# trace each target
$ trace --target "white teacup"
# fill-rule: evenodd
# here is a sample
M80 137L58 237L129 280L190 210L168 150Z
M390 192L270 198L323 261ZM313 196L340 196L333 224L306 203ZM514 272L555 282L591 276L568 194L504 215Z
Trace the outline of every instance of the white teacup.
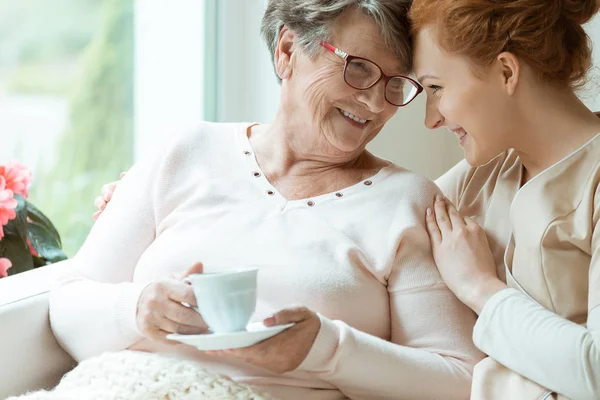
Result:
M254 268L210 273L194 274L184 279L192 285L197 304L197 310L202 316L205 322L214 333L225 333L241 331L245 330L255 310L257 294L257 277L258 269Z

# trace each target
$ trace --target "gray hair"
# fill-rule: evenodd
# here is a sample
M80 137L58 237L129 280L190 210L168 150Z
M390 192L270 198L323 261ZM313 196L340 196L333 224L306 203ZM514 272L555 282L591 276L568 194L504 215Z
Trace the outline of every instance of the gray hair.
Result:
M407 72L412 70L412 52L408 14L412 0L270 0L262 20L261 32L269 48L273 63L275 50L279 39L280 30L284 25L295 32L304 51L311 57L316 55L320 49L320 41L328 40L332 26L341 15L351 7L355 7L374 19L375 23L381 28L381 32L385 42L406 69Z

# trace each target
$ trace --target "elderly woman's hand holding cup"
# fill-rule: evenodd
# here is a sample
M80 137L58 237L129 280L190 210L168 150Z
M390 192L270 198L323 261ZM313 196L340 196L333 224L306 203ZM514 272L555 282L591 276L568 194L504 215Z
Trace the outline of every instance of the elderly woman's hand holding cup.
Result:
M183 281L190 275L203 273L203 267L201 263L196 263L178 280L174 279L157 281L147 286L142 292L138 302L137 311L137 327L147 339L171 342L166 339L167 335L172 333L187 334L197 334L206 332L208 328L200 314L192 308L197 306L196 301L192 287ZM187 303L189 307L183 304Z
M195 298L194 307L203 317L210 330L217 334L226 334L246 331L247 326L255 310L257 295L257 268L226 270L214 273L193 273L183 280L190 284ZM264 368L276 373L284 373L297 368L309 353L320 329L320 320L317 314L303 307L285 309L262 321L266 327L293 324L295 325L268 339L249 347L216 351L208 351L207 353L216 356L223 355L237 358L248 363Z

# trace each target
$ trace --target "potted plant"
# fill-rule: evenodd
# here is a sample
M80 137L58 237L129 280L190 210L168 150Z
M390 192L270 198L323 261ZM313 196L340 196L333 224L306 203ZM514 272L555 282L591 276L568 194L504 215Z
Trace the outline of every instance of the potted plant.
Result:
M32 177L32 173L20 163L12 161L5 165L0 165L0 278L5 277L63 260L67 258L62 249L62 243L59 233L49 219L31 203L27 200Z

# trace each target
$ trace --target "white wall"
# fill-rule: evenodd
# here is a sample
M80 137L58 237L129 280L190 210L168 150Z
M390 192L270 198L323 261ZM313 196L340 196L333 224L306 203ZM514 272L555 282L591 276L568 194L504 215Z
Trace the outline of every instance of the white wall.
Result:
M219 33L222 38L220 58L219 85L220 91L218 121L246 121L269 122L274 116L279 97L279 89L265 44L260 37L260 21L266 4L266 0L220 0L220 8ZM433 179L438 177L462 158L462 151L453 135L443 130L431 131L424 127L424 96L422 96L405 108L401 108L369 147L371 151L404 167L420 172ZM581 95L588 106L600 112L600 90L591 83ZM586 27L597 48L594 54L596 66L600 66L600 16ZM600 72L598 72L596 83L600 84ZM224 43L235 44L234 46L223 46Z
M586 88L581 92L580 96L585 103L592 109L595 111L600 111L600 15L599 15L586 26L586 31L592 40L594 48L594 64L595 66L591 72L590 81Z

